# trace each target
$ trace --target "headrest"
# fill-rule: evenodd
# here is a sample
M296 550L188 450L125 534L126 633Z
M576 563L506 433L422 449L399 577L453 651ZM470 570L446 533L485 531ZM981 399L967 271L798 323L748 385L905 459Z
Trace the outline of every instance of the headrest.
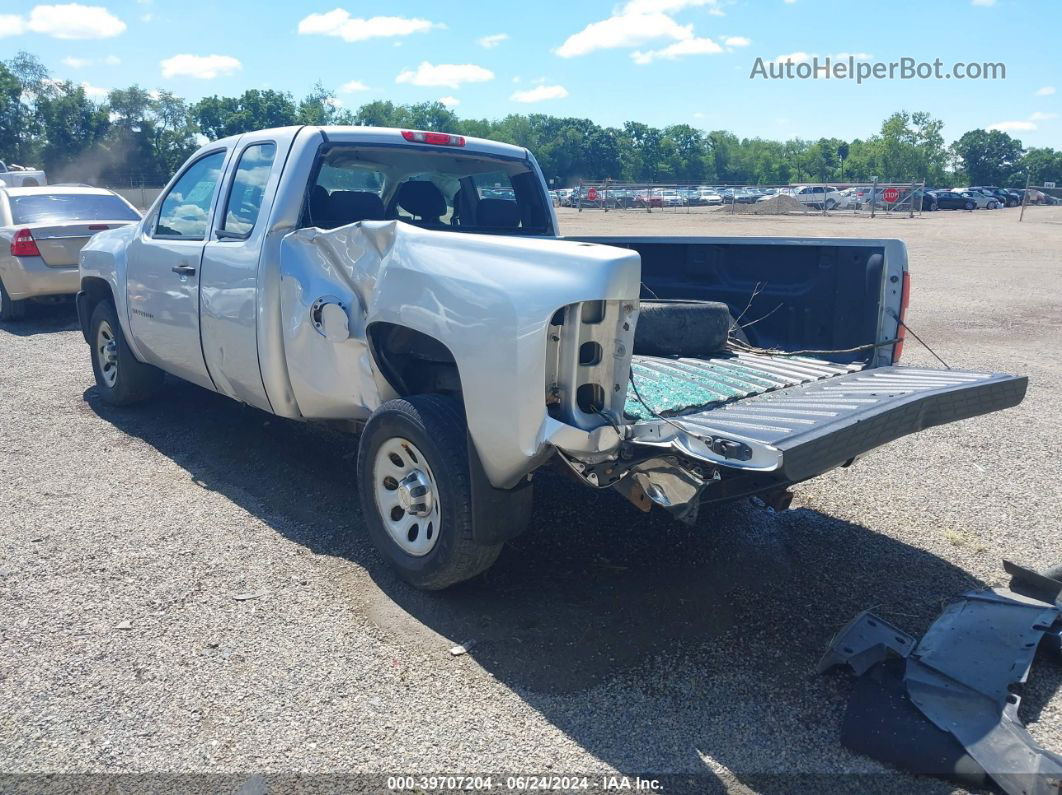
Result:
M489 227L516 228L520 222L520 212L517 202L503 199L481 199L477 206L477 225Z
M402 184L399 188L397 200L400 207L416 217L426 220L436 221L447 212L446 200L437 186L428 181L410 181Z
M310 221L314 226L321 227L327 222L329 207L329 193L322 185L314 185L311 190L309 198L309 211Z
M329 213L330 221L333 226L340 226L364 220L384 220L385 211L381 198L375 193L367 191L345 191L335 191L331 194L329 202Z

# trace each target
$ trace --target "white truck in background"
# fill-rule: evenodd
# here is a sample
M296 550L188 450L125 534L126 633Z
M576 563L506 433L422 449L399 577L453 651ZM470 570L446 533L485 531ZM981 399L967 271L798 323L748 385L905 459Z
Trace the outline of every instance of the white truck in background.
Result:
M15 164L9 165L0 160L0 187L36 187L48 184L45 172L41 170L33 169Z
M205 145L183 166L139 223L98 233L81 251L78 313L101 399L116 406L150 398L168 373L281 417L305 421L345 421L359 433L358 485L364 521L380 553L414 586L436 590L483 572L527 522L535 470L554 465L590 488L614 488L644 511L658 505L684 521L708 514L720 502L759 493L772 505L784 506L789 486L850 462L871 449L917 430L1017 405L1025 395L1025 377L899 366L909 285L905 247L897 240L766 238L561 238L542 171L529 151L515 146L443 133L379 128L305 126L250 132Z

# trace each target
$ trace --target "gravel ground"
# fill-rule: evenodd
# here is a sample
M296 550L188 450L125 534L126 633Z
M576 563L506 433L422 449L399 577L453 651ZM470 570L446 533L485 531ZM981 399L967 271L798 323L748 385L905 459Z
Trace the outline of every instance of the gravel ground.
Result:
M438 595L414 593L391 575L366 541L354 485L355 439L268 416L175 380L152 404L120 412L100 404L71 307L36 307L27 322L0 331L0 771L24 773L601 773L695 775L694 790L713 784L759 791L950 791L948 785L891 771L841 748L837 739L851 680L843 674L813 676L814 664L834 632L858 611L871 607L912 633L922 633L948 597L977 584L1002 582L1001 557L1036 566L1060 562L1062 369L1055 350L1062 330L1062 208L1039 208L1020 226L1013 211L932 214L921 219L793 218L561 211L565 234L761 234L900 237L908 241L914 284L909 323L954 366L1028 373L1032 383L1020 408L901 439L858 464L798 487L796 509L776 516L743 504L723 509L709 528L693 529L640 513L613 493L593 493L548 475L541 478L531 531L509 546L487 576ZM1038 741L1062 751L1062 670L1039 662L1024 696L1023 714ZM933 365L925 351L909 341L907 362ZM473 643L467 655L451 656L451 645Z

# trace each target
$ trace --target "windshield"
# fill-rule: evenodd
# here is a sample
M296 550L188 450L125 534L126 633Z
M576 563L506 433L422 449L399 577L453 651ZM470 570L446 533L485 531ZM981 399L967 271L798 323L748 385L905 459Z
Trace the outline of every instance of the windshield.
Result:
M116 195L108 194L36 193L27 195L13 195L9 196L14 224L28 224L57 221L76 220L139 220L139 214Z
M527 160L494 156L440 147L438 151L414 147L335 144L324 151L310 186L304 216L305 225L330 229L363 220L399 220L426 228L456 231L513 234L547 235L552 233L549 203L536 173Z

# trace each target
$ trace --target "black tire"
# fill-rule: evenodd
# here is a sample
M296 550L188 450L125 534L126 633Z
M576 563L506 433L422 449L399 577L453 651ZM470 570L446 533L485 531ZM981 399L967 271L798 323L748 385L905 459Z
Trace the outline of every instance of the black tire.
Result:
M462 406L454 399L442 395L428 394L388 401L378 408L369 419L361 436L358 453L358 485L363 514L371 539L379 552L408 583L422 590L440 590L484 572L495 562L504 543L486 544L477 542L473 536L474 511L466 423ZM440 517L433 545L425 554L415 555L402 548L388 530L377 497L375 462L380 447L394 438L407 440L421 453L432 476Z
M968 201L965 205L965 209L969 211L972 211L976 209L976 204L972 201Z
M13 300L8 293L0 279L0 322L13 322L23 320L26 314L27 300Z
M832 199L828 199L825 203L825 208L827 211L831 211L835 209L837 205L836 201Z
M724 303L714 302L667 301L654 300L641 302L634 340L634 353L655 356L701 356L719 352L724 349L732 321L728 306Z
M107 299L97 304L92 314L89 326L89 335L92 366L98 391L102 400L110 405L119 406L131 405L149 399L158 391L164 380L164 371L136 359L126 341L113 304ZM108 336L113 342L114 362L103 362L105 355L103 339ZM108 363L115 367L113 379L109 371L105 374ZM101 329L105 323L107 331L101 338Z

